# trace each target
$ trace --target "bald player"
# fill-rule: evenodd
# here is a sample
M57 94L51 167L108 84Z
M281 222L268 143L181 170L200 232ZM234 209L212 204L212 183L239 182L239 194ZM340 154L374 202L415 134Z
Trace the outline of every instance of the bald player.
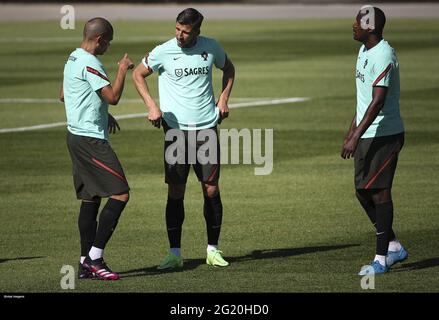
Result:
M353 38L363 44L359 51L356 67L357 102L356 111L347 135L344 141L341 155L345 160L353 156L355 165L355 181L356 195L361 205L366 212L376 231L376 254L369 268L363 268L358 275L365 275L372 269L374 273L386 273L394 263L403 261L408 257L408 253L398 240L392 228L393 218L393 205L391 190L399 153L404 143L404 126L400 114L399 100L400 92L399 63L394 50L383 38L383 31L386 20L383 10L375 7L367 6L358 11L353 27Z
M80 235L81 251L78 274L79 279L92 278L96 277L103 280L119 280L119 275L111 270L103 260L104 249L118 223L119 218L129 199L129 186L121 165L116 155L108 142L109 132L114 133L120 128L117 122L108 112L108 104L117 105L121 97L127 70L135 67L127 54L118 62L119 67L115 81L112 86L103 66L96 56L105 54L113 38L113 27L108 21L102 18L93 18L85 24L81 46L73 51L68 58L64 70L63 86L60 93L60 100L64 102L67 119L67 145L73 165L73 180L77 198L82 201L78 221ZM102 198L109 198L102 210L99 217L99 226L96 219Z

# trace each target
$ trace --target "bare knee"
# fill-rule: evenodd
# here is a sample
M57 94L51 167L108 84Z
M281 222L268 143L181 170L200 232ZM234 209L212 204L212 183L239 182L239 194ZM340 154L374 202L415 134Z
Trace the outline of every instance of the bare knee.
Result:
M129 201L129 193L124 193L126 194L114 195L110 197L113 199L115 199L120 201L127 202Z
M219 192L219 186L216 184L210 184L202 183L202 187L204 196L206 196L210 198L213 198L217 196Z
M179 185L173 184L168 184L168 196L173 199L180 199L184 198L186 185L184 184Z

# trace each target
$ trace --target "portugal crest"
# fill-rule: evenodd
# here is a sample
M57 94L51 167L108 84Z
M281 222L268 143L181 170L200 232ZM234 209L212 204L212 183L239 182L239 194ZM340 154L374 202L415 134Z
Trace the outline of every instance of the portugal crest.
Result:
M175 74L177 77L181 77L183 74L183 69L175 69Z

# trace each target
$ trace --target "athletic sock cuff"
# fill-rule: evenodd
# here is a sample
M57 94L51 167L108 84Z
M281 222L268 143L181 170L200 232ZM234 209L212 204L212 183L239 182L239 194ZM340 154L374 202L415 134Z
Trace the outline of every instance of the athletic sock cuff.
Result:
M82 201L81 205L81 209L92 210L98 210L100 206L100 204L99 202L87 201Z
M127 203L128 202L126 202L112 198L109 198L105 206L106 208L111 210L112 211L120 212L123 211Z

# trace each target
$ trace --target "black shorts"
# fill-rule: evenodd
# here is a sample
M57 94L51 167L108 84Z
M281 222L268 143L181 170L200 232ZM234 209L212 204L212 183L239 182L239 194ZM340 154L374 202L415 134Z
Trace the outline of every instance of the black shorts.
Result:
M112 149L108 141L90 137L75 135L67 132L67 145L73 165L73 180L76 193L78 199L87 200L91 200L97 197L108 197L115 195L127 193L130 189L121 165L116 155Z
M220 176L220 148L216 126L209 129L195 130L190 133L186 130L174 129L180 131L182 140L184 136L184 151L180 148L172 153L174 156L178 152L184 155L184 159L180 157L180 161L173 163L167 160L166 150L177 141L177 136L171 141L164 141L164 156L165 182L169 184L186 184L190 169L191 164L192 165L199 181L206 183L217 184ZM215 146L210 149L206 147L209 140L209 136L203 141L196 141L195 147L190 142L201 133L202 134L210 133L216 137L212 140L210 146ZM205 161L199 161L199 157L197 155L199 151L211 161L205 163ZM171 129L163 119L162 123L165 135ZM209 158L209 150L212 150L214 147L217 154L211 153ZM199 150L203 147L206 149Z
M386 136L371 138L360 139L354 155L355 169L355 185L356 189L390 189L392 186L393 180L397 165L398 155L404 144L404 133L400 133L395 135Z

